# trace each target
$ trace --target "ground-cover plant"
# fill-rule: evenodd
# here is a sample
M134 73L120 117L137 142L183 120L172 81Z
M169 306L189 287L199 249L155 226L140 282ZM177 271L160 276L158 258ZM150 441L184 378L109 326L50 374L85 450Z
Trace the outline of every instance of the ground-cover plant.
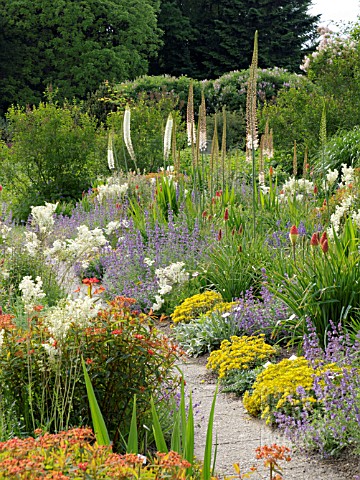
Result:
M178 454L172 451L168 453L156 453L149 462L144 462L144 457L133 454L120 455L113 452L111 446L106 447L98 445L95 441L93 433L90 428L76 428L54 434L37 432L37 438L30 437L22 439L17 438L0 443L0 479L25 479L34 480L39 478L60 480L86 478L108 479L112 478L123 479L177 479L184 478L185 473L190 464Z
M358 453L360 416L359 379L358 371L359 367L358 341L354 344L344 332L340 324L336 326L333 322L327 333L327 342L324 350L321 346L313 325L309 322L308 326L309 332L304 339L303 346L306 359L314 369L323 368L322 373L313 376L312 390L316 400L316 409L306 401L308 394L301 385L297 389L297 397L301 399L299 405L290 412L274 412L276 422L285 433L289 437L304 449L317 451L326 456L335 455L348 446ZM330 365L336 365L336 368L329 368Z
M171 369L178 356L178 350L176 346L158 333L149 317L134 310L135 300L118 297L105 309L100 312L94 298L84 297L77 300L66 299L40 317L35 311L40 298L40 285L28 280L27 285L26 307L28 322L20 325L16 319L2 316L4 323L1 330L2 346L0 354L2 391L8 405L12 405L19 423L27 433L39 427L51 431L74 425L88 424L90 419L86 396L86 390L81 370L81 354L88 366L89 374L108 429L117 447L122 443L118 433L129 431L133 395L137 393L138 425L146 424L150 413L150 397L159 398L163 384L175 389L176 383ZM140 429L139 437L144 438L144 430Z
M197 294L184 300L181 304L177 306L171 316L173 323L187 323L205 313L211 310L218 304L222 303L222 296L218 293L214 291L209 290L202 293Z
M301 401L297 393L298 387L301 387L306 394L302 401L310 403L315 403L316 399L313 392L313 377L315 371L304 357L285 359L276 364L269 363L257 377L255 383L252 385L251 392L246 391L243 399L245 408L251 415L260 416L269 422L274 421L273 413L276 412L289 411Z
M212 352L211 353L207 363L207 368L214 370L218 375L220 379L226 377L228 373L234 370L247 370L254 368L263 364L276 354L276 349L266 343L263 335L257 336L232 336L230 341L224 340L221 344L220 349Z

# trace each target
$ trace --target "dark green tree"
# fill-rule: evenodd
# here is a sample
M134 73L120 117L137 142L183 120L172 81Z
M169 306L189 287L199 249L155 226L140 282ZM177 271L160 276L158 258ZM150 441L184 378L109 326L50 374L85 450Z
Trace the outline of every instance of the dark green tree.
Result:
M59 88L59 99L77 97L84 98L88 92L95 90L104 80L115 81L123 81L147 73L149 58L156 54L159 44L159 32L156 15L160 0L62 0L0 0L0 109L4 110L12 103L22 104L37 103L42 99L42 95L48 85Z
M250 62L255 31L259 30L259 66L265 68L277 66L286 68L292 71L298 71L303 56L315 39L318 16L312 16L307 12L313 0L199 0L195 2L187 0L162 0L161 6L162 12L167 12L170 7L178 12L176 16L182 20L175 25L169 15L159 14L159 26L164 32L164 43L159 53L158 72L171 74L186 73L196 78L214 78L231 70L248 68ZM182 50L186 44L186 54L182 58L178 55ZM169 59L177 59L176 67ZM183 39L180 46L179 38Z

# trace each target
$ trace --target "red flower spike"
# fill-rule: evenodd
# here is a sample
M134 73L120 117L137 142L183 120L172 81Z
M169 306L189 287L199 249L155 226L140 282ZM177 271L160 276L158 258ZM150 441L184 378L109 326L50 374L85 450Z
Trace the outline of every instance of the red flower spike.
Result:
M299 234L297 227L294 224L290 229L289 236L291 244L294 245L296 244Z
M229 217L229 213L228 208L226 208L224 214L224 221L228 221Z
M325 255L327 253L329 249L328 241L326 238L321 244L321 248Z
M316 184L314 186L314 190L313 191L315 195L318 193L318 188Z
M270 166L269 171L269 175L272 176L274 172L273 173L273 168L274 167Z
M324 241L328 239L327 236L327 232L325 231L322 235L319 241L319 242L321 246L324 242Z
M318 233L313 233L313 234L310 241L310 245L313 247L314 247L318 246L320 242L319 241L319 237Z
M220 241L222 237L222 231L220 228L218 232L217 240Z
M202 216L202 218L206 218L207 216L207 211L203 211Z

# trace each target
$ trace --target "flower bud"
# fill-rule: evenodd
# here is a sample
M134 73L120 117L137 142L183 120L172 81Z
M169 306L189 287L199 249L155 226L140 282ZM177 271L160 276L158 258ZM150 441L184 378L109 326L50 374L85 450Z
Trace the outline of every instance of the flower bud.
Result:
M310 241L310 245L313 247L315 247L319 245L319 233L317 232L315 233L313 233L313 234Z
M290 228L290 232L289 235L290 241L293 246L296 244L299 234L297 227L294 225Z
M229 213L228 208L226 208L224 214L224 220L227 221L228 221L229 217Z
M222 231L220 228L218 232L217 240L220 241L222 237Z
M325 255L328 252L329 248L327 237L323 242L322 244L321 242L321 248Z

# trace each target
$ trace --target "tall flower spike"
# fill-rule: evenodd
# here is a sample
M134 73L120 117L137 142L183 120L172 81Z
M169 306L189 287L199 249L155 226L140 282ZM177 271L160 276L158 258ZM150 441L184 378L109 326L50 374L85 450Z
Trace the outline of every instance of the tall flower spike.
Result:
M200 107L199 126L199 148L201 152L205 151L207 147L207 134L206 113L206 106L204 92L202 91L201 103Z
M256 150L259 145L258 139L257 124L257 78L258 56L258 33L256 30L254 40L254 47L252 61L249 72L249 77L247 89L246 111L247 131L247 148L250 150Z
M166 163L168 160L172 144L171 144L173 125L173 120L171 112L168 117L165 129L164 138L164 159Z
M113 133L112 131L109 135L108 142L108 148L107 152L108 166L110 170L113 170L115 167L114 157L113 148Z
M130 121L131 115L130 108L127 106L124 113L123 130L124 141L128 152L135 165L135 169L137 170L136 158L132 144L131 138Z
M196 140L196 131L195 127L194 110L193 86L193 85L192 81L191 83L190 81L188 97L187 110L187 130L188 142L188 146L191 146L195 144Z

